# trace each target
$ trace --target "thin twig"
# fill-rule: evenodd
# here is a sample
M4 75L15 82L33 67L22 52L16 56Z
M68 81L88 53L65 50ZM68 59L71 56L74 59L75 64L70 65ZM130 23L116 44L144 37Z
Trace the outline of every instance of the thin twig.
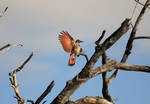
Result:
M140 2L138 1L140 0L136 0L134 1L143 6L144 6L144 4ZM146 7L149 8L150 10L150 7ZM150 5L149 2L148 5Z
M1 14L0 12L0 17L4 17L3 16L8 9L8 5Z
M24 67L29 61L35 53L36 52L32 52L28 58L24 61L24 63L12 72L9 73L10 76L14 75L12 74L18 72L22 69L24 68Z
M138 37L134 37L133 39L150 39L150 36L136 36Z
M16 46L21 47L24 45L20 44L14 45L10 43L6 45L1 48L0 49L0 54L2 54L14 47L18 47Z
M4 9L3 14L8 10L8 6Z
M51 91L55 84L55 83L54 79L47 88L42 94L36 101L35 104L40 104L40 103Z
M137 4L139 3L136 2L134 9L132 13L131 20L133 19L134 14L137 7Z
M41 104L44 104L48 101L45 101Z
M16 69L16 73L17 72L24 68L24 67L30 60L35 53L34 50L30 55L20 67Z
M33 100L26 100L26 102L30 102L31 104L35 104Z
M103 30L102 34L99 38L95 43L96 45L100 45L99 44L103 38L105 34L106 30Z
M1 51L6 48L12 45L11 43L8 44L0 48L0 52Z
M118 99L119 98L115 98L112 102L114 104Z

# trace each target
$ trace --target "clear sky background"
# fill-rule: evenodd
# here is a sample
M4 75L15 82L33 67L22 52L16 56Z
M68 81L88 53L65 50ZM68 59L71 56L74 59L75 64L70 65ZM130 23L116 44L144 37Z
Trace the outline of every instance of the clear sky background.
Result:
M102 31L106 28L106 34L105 38L111 35L120 25L125 18L130 18L135 4L134 0L0 0L0 10L3 10L7 5L9 8L4 17L0 18L0 47L1 47L9 43L17 44L21 42L24 46L20 48L16 47L12 49L4 54L0 55L0 104L16 104L16 99L12 98L15 95L13 90L9 84L9 78L8 73L18 67L29 55L33 50L36 53L31 60L25 67L21 72L17 73L17 78L19 85L19 89L21 94L24 99L32 99L35 101L40 95L47 87L52 80L55 80L56 83L52 91L46 98L48 104L56 97L65 86L67 80L71 80L77 73L79 73L84 66L86 62L85 58L81 57L77 58L76 66L71 67L66 64L68 64L69 54L64 52L60 43L58 40L58 36L60 31L65 30L69 32L75 39L79 38L85 42L81 44L83 51L88 54L89 59L94 52L95 43ZM150 74L141 72L133 72L121 71L120 73L110 86L110 92L113 98L119 97L119 99L116 104L146 104L150 103L149 99L150 95ZM134 45L132 53L128 59L127 63L129 64L150 65L150 40L135 40ZM72 100L76 100L82 97L89 96L102 96L101 92L102 86L101 74L81 86L72 96ZM119 61L124 51L130 31L122 37L114 46L107 51L109 58ZM150 35L150 10L147 11L137 31L137 35L142 36ZM142 7L143 6L138 5L134 19L137 17ZM95 67L101 63L101 57L99 61ZM145 3L145 0L141 1Z

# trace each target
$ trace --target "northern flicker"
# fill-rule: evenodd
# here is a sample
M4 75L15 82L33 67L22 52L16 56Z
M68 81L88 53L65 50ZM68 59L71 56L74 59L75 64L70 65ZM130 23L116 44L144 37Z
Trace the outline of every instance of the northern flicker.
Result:
M68 65L73 66L75 63L76 57L79 57L81 55L85 56L87 61L88 61L88 59L86 55L86 53L85 55L82 51L82 49L79 44L80 43L84 41L79 40L79 39L75 41L74 40L70 34L68 32L62 31L61 33L60 31L59 39L65 52L71 53L70 54L70 56Z

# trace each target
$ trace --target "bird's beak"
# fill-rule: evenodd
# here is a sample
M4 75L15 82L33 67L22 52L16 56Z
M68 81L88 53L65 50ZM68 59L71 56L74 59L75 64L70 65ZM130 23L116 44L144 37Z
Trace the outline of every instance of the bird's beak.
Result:
M85 41L81 41L80 39L80 43L84 42Z

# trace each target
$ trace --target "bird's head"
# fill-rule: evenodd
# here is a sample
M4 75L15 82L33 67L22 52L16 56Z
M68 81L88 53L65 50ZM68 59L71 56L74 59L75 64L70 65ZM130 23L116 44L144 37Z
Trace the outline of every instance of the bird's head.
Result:
M78 39L78 40L75 41L76 43L80 43L85 41L82 41Z

